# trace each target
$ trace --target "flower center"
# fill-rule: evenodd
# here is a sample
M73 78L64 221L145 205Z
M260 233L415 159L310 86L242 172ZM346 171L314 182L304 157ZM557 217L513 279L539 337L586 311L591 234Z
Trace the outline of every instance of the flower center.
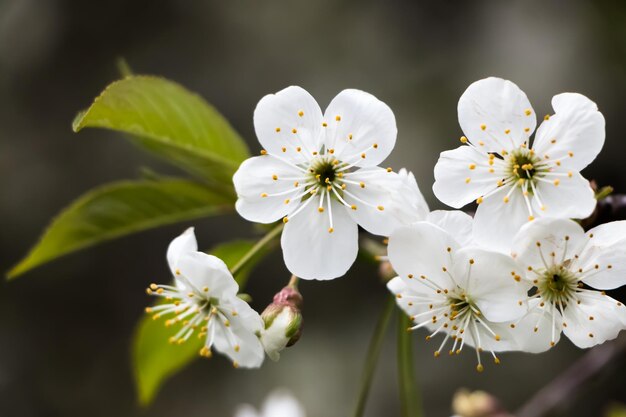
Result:
M509 163L507 169L508 176L523 182L529 180L533 180L536 176L541 177L545 169L542 169L541 159L535 155L533 151L521 146L520 148L512 152L509 156Z
M338 160L332 157L322 156L312 161L309 171L312 177L312 180L317 182L318 185L324 187L331 186L339 179L344 175L340 172L337 171L340 164Z
M569 300L574 297L578 286L579 280L577 276L562 265L554 265L547 269L538 280L537 284L537 291L545 301L555 304L558 308L564 308Z

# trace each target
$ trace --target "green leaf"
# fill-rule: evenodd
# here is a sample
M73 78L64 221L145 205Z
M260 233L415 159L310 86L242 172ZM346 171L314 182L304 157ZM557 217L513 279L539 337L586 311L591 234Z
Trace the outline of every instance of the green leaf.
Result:
M233 196L232 183L232 176L242 161L249 157L249 152L244 142L222 115L199 96L190 92L178 84L161 78L148 76L129 76L108 86L87 110L78 114L73 123L73 130L77 132L86 127L94 127L110 129L130 134L134 143L218 187Z
M149 315L145 315L140 321L135 332L132 351L133 355L132 362L139 402L145 406L152 402L162 384L170 377L179 371L198 357L204 341L193 336L185 343L181 345L173 345L168 342L169 337L174 336L175 329L165 327L162 320L153 320ZM220 258L231 268L255 246L256 241L238 240L218 245L209 252ZM271 246L265 246L263 250L257 251L251 259L234 275L242 290L251 271L258 262L271 250Z
M232 205L228 199L199 184L187 180L175 179L166 179L157 181L128 181L115 183L95 189L80 198L60 213L48 228L38 243L25 258L8 273L8 278L12 279L35 267L69 253L112 239L144 230L164 225L223 213L232 210Z
M398 319L398 341L397 348L398 368L400 403L401 401L401 417L422 417L423 414L421 404L420 391L417 385L415 374L413 357L412 336L407 329L412 326L411 319L401 310Z

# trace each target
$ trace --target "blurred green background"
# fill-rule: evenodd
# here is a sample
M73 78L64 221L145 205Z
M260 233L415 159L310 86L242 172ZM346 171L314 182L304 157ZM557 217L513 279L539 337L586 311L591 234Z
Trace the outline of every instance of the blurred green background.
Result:
M624 165L626 117L626 3L622 1L419 1L294 0L290 1L70 0L0 0L0 270L6 271L25 254L53 215L89 188L118 179L137 177L143 165L164 173L178 173L134 148L116 133L92 130L74 135L69 123L116 76L115 57L124 56L136 72L163 75L199 93L217 107L246 139L254 153L258 150L251 119L256 102L264 95L293 84L303 86L317 98L323 108L341 88L358 88L371 92L394 109L399 129L398 143L388 165L412 169L432 208L442 208L432 195L433 168L440 152L457 146L460 133L456 117L456 101L470 82L492 75L513 80L527 93L538 115L551 112L550 97L564 91L579 91L597 102L607 121L607 142L599 158L583 174L626 192ZM356 265L345 278L329 282L305 282L300 286L305 298L305 330L302 340L275 364L268 360L260 371L233 370L225 359L199 360L167 383L152 407L143 411L136 405L128 350L133 329L149 300L143 290L151 281L164 282L169 279L164 254L169 241L189 225L184 224L144 233L69 256L8 283L0 281L0 416L229 416L240 401L258 404L273 387L287 386L304 402L310 417L348 416L353 405L368 341L386 294L371 268ZM449 416L451 397L458 388L485 389L498 397L512 411L583 353L564 340L546 355L504 354L500 367L488 366L482 375L474 372L475 358L470 349L459 357L432 359L438 342L425 343L422 332L414 335L417 361L428 416ZM620 357L554 415L599 416L612 401L626 401L626 361ZM391 326L373 387L367 417L399 415L395 373L395 326ZM278 251L255 270L248 287L255 309L262 310L289 277ZM194 223L201 246L208 248L219 242L252 235L250 225L233 215Z

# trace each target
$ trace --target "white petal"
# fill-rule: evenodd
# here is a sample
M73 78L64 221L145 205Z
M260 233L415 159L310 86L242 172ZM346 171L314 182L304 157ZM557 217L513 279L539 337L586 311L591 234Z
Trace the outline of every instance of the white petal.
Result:
M553 264L552 253L556 264L560 264L562 260L572 259L579 252L586 239L582 227L574 221L567 219L540 218L526 224L515 237L512 249L513 255L525 271L529 266L533 269L542 269Z
M475 145L480 146L478 142L483 142L487 152L499 152L518 147L529 138L536 126L536 116L526 95L519 87L510 81L491 77L476 82L470 85L460 98L458 105L458 114L460 126L468 139Z
M453 275L458 286L464 290L481 311L485 318L492 322L502 322L515 320L523 316L527 311L525 303L519 303L526 299L530 284L521 280L522 272L511 257L500 253L476 248L465 248L453 254L454 262Z
M539 155L547 154L553 160L560 160L562 165L567 168L580 171L593 161L603 147L605 136L605 121L603 116L598 110L597 105L586 97L576 93L563 93L553 97L552 105L556 113L541 124L537 132L533 146Z
M435 225L425 222L419 222L412 225L399 228L392 233L389 240L388 252L389 260L395 271L403 278L411 276L411 280L420 280L422 275L428 280L441 288L451 288L454 284L449 276L442 268L451 269L452 264L451 253L457 249L458 245L450 235Z
M306 91L300 87L292 86L284 89L275 94L268 94L260 100L254 112L254 124L257 137L262 146L270 153L283 156L294 161L299 159L296 147L300 146L308 154L314 151L319 151L321 144L322 112L314 98ZM284 146L288 150L285 152L281 151Z
M175 275L179 259L184 255L188 253L197 252L197 242L193 226L184 231L181 235L175 238L169 245L166 256L172 275Z
M621 330L626 327L626 307L621 303L610 297L595 291L586 291L582 293L577 293L580 303L572 302L566 306L563 316L564 321L567 325L562 328L567 337L577 346L583 348L587 348L615 338Z
M324 119L328 126L326 140L327 148L335 150L335 154L342 160L350 163L357 160L357 166L376 166L386 159L394 147L397 134L396 122L392 110L384 103L369 93L353 89L348 89L339 93L331 102L325 112ZM365 158L360 157L365 152Z
M580 256L581 261L580 268L584 271L581 277L581 281L590 286L596 289L605 290L611 290L626 285L626 236L620 241L616 242L608 246L598 246L588 247ZM595 235L590 242L595 243Z
M432 303L445 302L445 297L435 292L432 287L419 278L395 277L387 283L387 287L391 293L395 296L397 305L409 316L416 315L426 311L428 308L423 302L423 298L432 298ZM414 298L419 296L420 300Z
M235 296L238 291L238 285L232 276L228 268L222 260L214 256L199 252L191 252L181 256L178 262L176 270L174 272L175 278L189 289L193 289L199 292L203 292L203 288L207 287L209 296L217 298Z
M306 417L306 414L301 404L286 390L279 389L273 392L264 403L262 411L262 417Z
M530 309L527 315L522 318L515 326L512 333L515 335L517 350L532 353L540 353L548 350L560 340L562 321L561 315L558 310L554 309L552 305L545 302L542 308L539 300L532 300L530 304Z
M227 315L225 319L220 315L211 319L219 321L216 330L214 343L217 350L226 355L240 367L247 368L256 368L260 367L264 359L265 353L261 343L256 334L261 331L263 324L261 317L244 301L234 296L222 302L219 306L221 310L226 310ZM231 313L236 311L236 315ZM228 326L225 321L228 320Z
M593 235L593 241L591 242L594 246L603 247L610 246L620 241L626 237L626 221L614 221L608 223L602 224L588 231L586 235Z
M465 212L457 210L436 210L429 213L426 218L426 221L436 225L448 233L463 247L473 244L473 237L472 233L473 225L473 218Z
M538 182L537 188L541 201L546 208L542 211L538 211L537 214L553 217L570 218L585 218L591 215L596 206L596 200L592 189L588 181L576 172L572 172L572 177L564 176L557 178L558 183L552 183Z
M404 186L402 191L394 194L395 205L404 209L401 216L403 224L410 224L415 222L424 220L430 211L427 203L423 195L420 190L416 180L414 174L404 168L402 168L397 172Z
M301 171L269 155L250 158L243 162L233 177L233 181L238 197L236 209L241 216L250 221L264 223L271 223L285 216L299 205L300 199L295 197L303 193L306 180ZM298 181L298 187L293 185Z
M483 247L505 253L509 253L513 237L525 223L528 223L529 210L528 212L521 190L518 187L509 197L508 203L504 203L504 197L510 188L506 189L485 199L477 208L474 220L473 236L476 243Z
M350 218L346 208L339 203L335 199L331 199L332 205L333 232L329 233L330 224L328 207L325 203L326 210L322 213L318 212L318 205L315 201L306 206L303 210L288 221L282 234L281 243L285 263L290 272L303 279L310 279L325 280L337 278L344 275L355 261L358 250L358 230L356 222Z
M460 208L495 189L502 176L498 171L490 172L489 157L487 153L483 154L469 146L461 146L453 150L442 152L434 169L435 182L433 186L433 191L436 197L444 203L455 208Z
M405 205L405 200L399 195L411 193L406 188L402 180L397 174L378 167L361 168L345 177L352 181L362 183L364 187L358 185L348 184L343 197L348 204L356 209L349 208L350 215L362 228L375 235L388 236L395 228L412 222L418 216L413 214L411 208Z

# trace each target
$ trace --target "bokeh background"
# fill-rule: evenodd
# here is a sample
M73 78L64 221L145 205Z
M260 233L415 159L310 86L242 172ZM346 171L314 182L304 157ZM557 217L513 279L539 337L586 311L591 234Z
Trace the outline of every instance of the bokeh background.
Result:
M115 180L138 177L141 166L169 174L178 172L137 150L115 133L90 129L75 136L69 126L76 112L86 106L116 75L115 58L124 56L136 72L164 75L196 91L217 107L246 139L252 150L258 150L252 127L252 112L260 97L292 84L305 86L324 107L339 90L352 87L369 91L390 105L396 115L400 134L389 165L413 170L431 207L442 208L432 195L433 167L441 151L457 146L460 132L456 118L456 102L469 83L492 74L513 80L527 93L538 115L551 112L550 97L564 91L579 91L597 102L607 121L607 142L600 156L584 175L626 192L625 158L626 104L626 4L622 1L476 1L470 2L391 0L191 1L169 0L0 0L0 271L6 271L25 254L53 215L89 188ZM267 362L260 371L234 371L222 357L197 361L165 385L154 405L144 411L136 405L130 365L129 345L133 329L149 301L143 290L149 282L169 279L164 257L166 246L187 224L142 233L69 256L8 283L0 281L0 416L229 416L239 402L258 404L274 387L287 386L303 401L311 417L348 416L352 408L371 331L386 296L371 267L355 266L347 276L336 281L303 283L306 328L303 339L277 363ZM451 397L459 387L489 390L513 411L583 354L566 340L544 355L506 354L500 367L488 366L485 373L477 375L471 350L459 357L434 359L423 334L415 334L415 355L428 416L449 416ZM555 415L578 416L600 415L611 402L626 400L625 359L616 357L603 372L568 401ZM395 371L394 329L390 327L366 416L399 416ZM260 311L289 277L277 252L255 270L248 289ZM195 222L198 238L204 247L253 233L249 224L234 216Z

